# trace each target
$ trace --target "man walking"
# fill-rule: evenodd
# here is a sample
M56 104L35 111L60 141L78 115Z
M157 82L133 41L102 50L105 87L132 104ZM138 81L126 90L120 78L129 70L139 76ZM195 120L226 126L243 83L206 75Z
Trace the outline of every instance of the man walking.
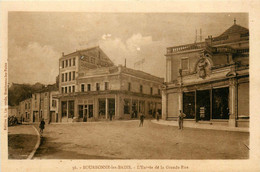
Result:
M183 112L182 114L182 110L181 109L178 117L179 129L182 129L183 131L183 120L185 116L186 118L186 116Z
M40 135L42 138L43 131L45 127L45 123L44 118L42 118L39 126L40 130Z
M142 126L143 126L144 118L145 118L143 114L144 113L141 113L140 118L140 122L139 127Z

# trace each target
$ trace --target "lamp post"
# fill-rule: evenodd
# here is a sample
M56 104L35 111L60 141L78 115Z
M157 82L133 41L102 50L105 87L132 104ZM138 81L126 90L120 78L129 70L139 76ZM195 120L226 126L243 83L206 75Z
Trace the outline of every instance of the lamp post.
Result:
M179 103L180 103L179 106L179 111L180 109L183 113L182 108L182 97L183 93L182 88L182 69L179 69L180 79L180 90Z

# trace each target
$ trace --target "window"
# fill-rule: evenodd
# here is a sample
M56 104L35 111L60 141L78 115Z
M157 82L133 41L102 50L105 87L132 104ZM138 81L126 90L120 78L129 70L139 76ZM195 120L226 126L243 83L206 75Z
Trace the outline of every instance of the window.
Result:
M65 87L65 93L67 93L67 87Z
M84 84L81 84L81 92L84 92Z
M99 116L105 116L106 112L106 100L104 99L98 99L99 101Z
M140 85L140 93L143 93L143 87L144 86Z
M25 104L25 109L27 109L27 104Z
M75 58L73 58L73 66L75 66Z
M91 84L87 84L87 90L90 91L91 91Z
M128 99L124 99L124 114L130 114L130 101Z
M188 58L185 58L181 59L181 69L184 70L188 70L189 68L189 59Z
M128 91L131 91L131 83L129 81L128 86Z
M66 60L66 67L68 67L68 60Z
M159 88L158 91L158 95L161 95L161 92Z
M52 107L56 107L56 100L52 100Z
M71 59L69 59L69 66L71 66Z
M75 86L72 86L72 92L75 92Z
M67 80L68 75L67 77L67 75L69 74L65 73L65 83Z
M153 87L150 87L150 94L153 95Z
M71 81L71 72L69 72L69 81Z
M62 87L62 93L64 93L64 87Z
M100 89L100 84L98 83L96 83L96 91L99 91Z
M105 82L105 90L108 90L109 84L108 82Z
M73 71L73 80L75 80L75 71Z
M30 109L30 102L28 105L28 109Z
M69 86L69 94L71 91L71 86Z
M62 68L64 68L65 64L64 60L63 62L62 60Z
M62 74L62 82L64 82L64 74Z

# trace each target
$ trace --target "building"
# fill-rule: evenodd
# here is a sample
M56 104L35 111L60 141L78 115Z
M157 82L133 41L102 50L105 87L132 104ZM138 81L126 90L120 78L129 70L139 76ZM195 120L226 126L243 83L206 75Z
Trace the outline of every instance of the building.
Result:
M62 55L59 62L60 66L60 70L59 74L60 78L59 88L60 94L57 98L59 98L59 122L86 121L90 121L95 120L108 119L110 115L115 119L129 119L133 117L137 117L139 113L143 113L148 117L157 110L161 112L161 89L163 82L163 78L156 77L141 71L130 69L123 66L115 66L112 62L99 47L95 47L77 51L67 55Z
M21 119L22 122L30 122L31 118L32 110L31 104L32 106L32 98L27 98L29 99L24 100L19 103L18 110L18 115Z
M235 20L233 25L220 35L216 37L209 36L205 41L201 42L171 47L167 48L166 59L166 84L163 93L163 118L169 120L176 119L181 109L186 115L186 121L191 121L202 123L219 124L234 127L248 127L249 123L249 30L236 24Z
M51 85L49 85L37 92L32 94L32 120L29 122L39 122L43 117L45 121L46 122L48 123L53 122L57 122L58 116L58 101L56 97L55 99L56 94L59 94L58 89L55 84Z

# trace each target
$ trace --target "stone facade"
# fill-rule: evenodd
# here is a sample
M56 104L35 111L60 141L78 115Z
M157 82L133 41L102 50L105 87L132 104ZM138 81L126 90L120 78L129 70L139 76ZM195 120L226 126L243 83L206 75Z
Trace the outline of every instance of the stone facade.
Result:
M203 42L172 47L167 48L166 61L166 84L163 93L163 111L162 115L164 119L171 120L176 120L181 109L186 115L186 120L204 123L217 123L222 125L248 127L249 123L249 30L234 23L234 24L222 34L216 37L210 36Z
M73 81L69 79L60 79L60 93L58 97L59 99L59 122L86 121L90 121L95 120L108 119L111 115L113 119L124 119L137 118L140 113L144 113L148 117L152 117L156 110L157 111L161 112L161 90L163 83L163 78L159 78L143 72L127 68L123 66L115 66L112 62L103 52L99 47L95 47L89 49L77 51L68 55L63 55L60 59L60 64L63 65L64 59L75 58L76 64L72 67L75 72L75 77ZM61 65L60 70L60 75L71 72L69 67L64 69Z

